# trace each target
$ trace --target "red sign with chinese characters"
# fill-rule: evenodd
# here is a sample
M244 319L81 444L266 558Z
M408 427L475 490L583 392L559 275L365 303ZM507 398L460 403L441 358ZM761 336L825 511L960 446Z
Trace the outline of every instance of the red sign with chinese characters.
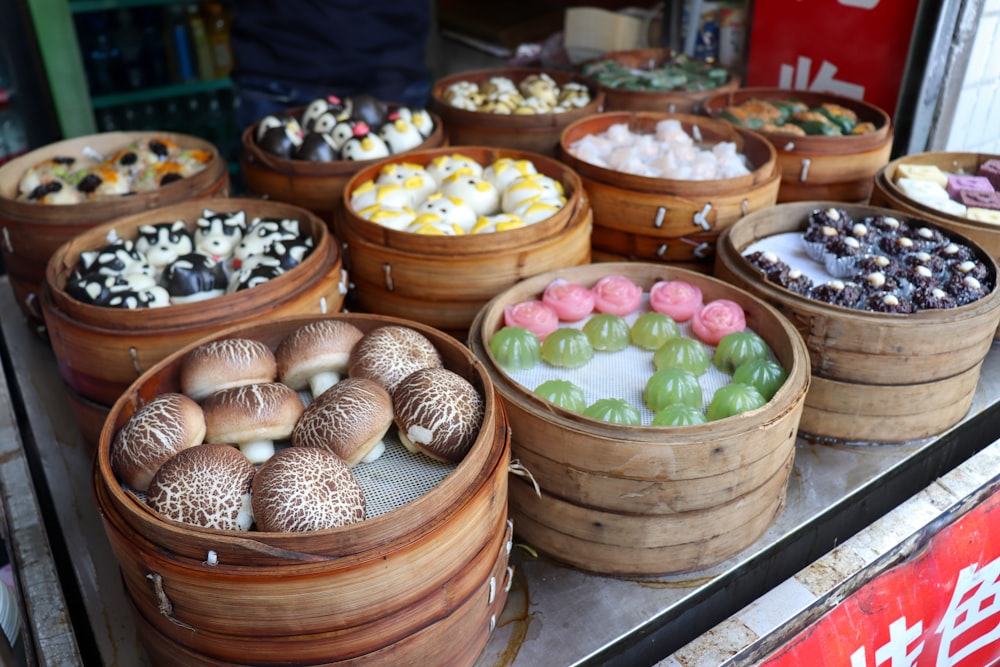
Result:
M765 667L981 667L1000 663L1000 493L990 496L953 523L936 533L918 554L872 579L761 664Z
M906 62L918 3L914 0L754 0L746 86L774 87L832 93L866 101L894 115Z

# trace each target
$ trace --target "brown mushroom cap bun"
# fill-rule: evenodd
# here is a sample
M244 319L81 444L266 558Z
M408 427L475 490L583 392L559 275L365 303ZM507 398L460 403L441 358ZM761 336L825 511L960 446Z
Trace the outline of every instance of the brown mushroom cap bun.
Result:
M109 451L110 465L119 479L132 489L143 492L147 490L151 480L159 468L179 451L202 443L206 432L206 423L202 408L192 399L180 393L172 392L158 395L138 409L116 434Z
M364 377L374 380L380 384L392 395L400 381L414 371L431 367L442 367L443 363L440 353L429 339L415 329L399 325L385 325L369 331L353 348L349 363L349 375L353 377Z
M350 354L354 346L365 334L362 330L349 322L333 319L312 321L293 331L280 342L275 352L278 379L298 392L309 388L313 398L320 396L324 391L337 382L347 373Z
M271 349L260 341L241 338L225 338L200 345L187 353L182 361L180 372L180 384L181 392L199 402L215 391L241 385L274 381L277 376L275 356Z
M426 368L412 373L399 383L393 396L393 408L401 442L412 451L418 451L438 460L455 463L461 460L473 445L482 425L485 407L483 398L472 384L462 376L446 368Z
M201 403L206 425L206 441L237 445L246 457L254 464L262 463L275 453L274 440L287 440L305 407L297 392L281 382L266 382L233 387L214 392Z
M269 532L300 532L333 528L363 521L366 515L365 497L361 487L344 461L325 449L310 447L288 447L277 452L259 468L253 479L251 498L257 530Z
M386 449L382 438L393 424L392 398L382 386L373 380L361 377L347 377L332 386L306 407L291 434L292 446L318 447L326 449L339 456L351 467L363 462L367 464L378 459Z
M166 518L193 525L224 530L249 531L253 522L250 492L251 483L256 470L253 464L236 448L226 444L206 443L179 452L163 464L152 479L147 494L147 504Z

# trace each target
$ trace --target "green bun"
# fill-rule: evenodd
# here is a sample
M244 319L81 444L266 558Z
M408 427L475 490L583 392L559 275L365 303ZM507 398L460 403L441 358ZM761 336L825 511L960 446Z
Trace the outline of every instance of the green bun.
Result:
M697 377L691 371L678 367L666 367L656 371L647 381L644 391L643 398L646 406L655 413L673 404L682 404L696 409L700 411L703 405L703 397L701 385Z
M706 412L707 420L713 421L732 416L764 406L767 402L757 389L749 385L738 383L730 383L716 390Z
M657 370L668 367L679 367L691 371L695 376L700 376L708 370L712 363L705 345L699 341L692 338L682 337L669 340L654 352L653 363Z
M583 326L582 330L595 350L605 352L614 352L623 350L629 346L630 334L628 323L621 316L608 313L598 313L591 316Z
M543 382L535 388L534 393L540 397L545 399L564 409L580 413L587 407L586 399L583 390L577 385L570 381L562 379L552 379Z
M750 330L744 330L726 334L719 342L713 355L713 364L722 372L732 374L739 365L752 359L765 358L769 355L769 347L762 337Z
M641 424L641 415L636 407L624 399L610 398L597 399L582 412L585 416L614 424L631 425L637 426Z
M687 405L679 404L672 404L656 412L652 421L652 426L681 426L701 424L707 421L705 414L699 409Z
M541 345L541 359L552 366L563 368L578 368L583 366L594 357L594 349L586 335L580 330L572 328L558 328L547 336Z
M655 311L649 311L643 313L636 319L631 328L630 333L631 342L638 347L652 351L657 349L664 344L667 340L681 336L680 328L676 321L668 315Z
M779 363L766 358L761 359L751 359L739 365L734 372L732 381L753 386L763 395L766 400L770 400L784 383L787 378L787 372Z
M501 367L509 371L526 370L532 368L541 361L541 344L536 334L524 327L512 326L505 326L492 335L489 342L490 351L494 358Z

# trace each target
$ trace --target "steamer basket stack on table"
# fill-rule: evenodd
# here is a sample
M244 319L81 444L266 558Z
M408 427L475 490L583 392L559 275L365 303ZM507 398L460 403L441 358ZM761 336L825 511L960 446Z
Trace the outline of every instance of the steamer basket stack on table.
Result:
M750 212L774 205L777 198L781 176L773 146L759 134L723 121L702 116L653 112L610 112L587 117L568 126L560 139L561 158L579 174L594 211L593 249L595 259L663 261L709 274L719 232Z
M341 99L335 96L314 100L307 107L265 117L244 130L241 140L240 168L246 186L250 193L299 206L319 214L334 230L344 187L348 181L360 168L390 155L438 147L447 143L441 118L429 110L387 103L365 93Z
M991 346L1000 318L996 261L973 240L930 221L885 208L821 201L785 203L747 216L721 235L714 273L773 305L799 329L808 349L813 374L800 426L802 433L820 440L855 442L906 442L938 435L961 420L968 413L984 359Z
M92 227L57 248L49 261L41 296L41 305L52 347L86 441L95 444L111 405L141 374L178 348L224 327L271 317L333 313L340 311L347 288L339 245L318 215L286 203L242 198L210 198L179 203L123 217Z
M440 79L433 86L431 108L443 121L449 144L454 146L483 145L534 152L557 158L560 134L567 125L586 116L603 111L604 95L598 88L578 74L530 67L511 67L462 72Z
M480 655L504 606L512 574L508 564L513 529L506 513L510 427L487 372L469 350L446 334L414 322L381 316L341 315L278 318L223 329L179 349L142 374L115 403L102 433L92 473L93 489L142 642L155 665L316 665L472 665Z
M738 90L740 83L739 77L726 68L710 62L660 48L644 48L609 52L596 59L581 64L579 68L582 75L605 94L607 111L654 111L664 113L687 113L696 114L702 112L706 100L718 93Z
M745 88L716 94L706 100L704 113L759 132L774 145L781 174L781 186L778 193L778 202L832 200L866 204L872 192L874 177L887 163L891 152L893 135L891 119L885 111L866 102L832 94L773 88Z
M46 264L54 251L82 231L121 216L203 197L226 197L229 193L229 174L226 164L213 145L195 137L176 133L110 132L65 140L36 149L0 167L0 247L17 303L31 325L43 335L44 321L38 297L45 279Z
M900 157L886 165L877 175L871 199L872 204L892 208L907 214L925 218L972 239L995 259L1000 258L1000 155L951 152L931 152Z
M795 452L796 433L810 376L808 355L800 334L773 307L744 291L703 274L659 263L602 263L564 269L530 278L499 294L482 309L470 330L469 345L486 367L505 404L512 429L512 454L525 473L510 480L511 512L519 538L540 551L583 570L610 575L645 575L690 572L718 564L754 543L782 510Z
M524 278L559 268L590 263L592 218L590 201L575 171L555 159L533 152L483 146L456 146L415 152L362 167L350 180L343 192L343 220L340 227L353 288L350 299L363 311L411 319L454 333L463 340L476 313L490 298Z

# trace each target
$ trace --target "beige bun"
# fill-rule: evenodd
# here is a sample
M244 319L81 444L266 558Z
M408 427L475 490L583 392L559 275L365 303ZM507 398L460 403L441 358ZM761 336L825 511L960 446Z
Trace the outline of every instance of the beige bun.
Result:
M317 447L326 449L336 454L351 467L363 462L367 463L376 460L384 451L383 437L393 423L392 399L384 388L372 379L348 377L335 384L305 409L291 435L293 446Z
M335 319L320 319L300 327L284 338L275 351L278 379L298 392L309 388L313 398L317 397L347 374L350 354L354 346L364 335L363 331L351 323Z
M209 342L191 349L182 360L180 371L180 384L181 392L199 402L215 391L248 384L273 382L277 376L275 356L263 342L241 338L228 338Z
M402 443L411 451L419 452L438 460L455 463L461 460L473 445L481 429L485 408L484 400L474 386L462 376L446 368L428 368L414 372L400 382L393 397L395 420Z
M367 333L355 346L351 354L349 365L349 374L353 377L366 377L379 383L392 395L400 381L414 371L430 367L442 367L442 360L440 354L431 341L424 335L412 328L396 325L387 325L375 329Z
M146 491L154 475L163 464L181 450L203 443L206 430L206 424L202 408L192 399L179 393L165 393L157 396L137 410L116 434L111 444L109 454L111 467L122 482L136 491Z
M288 439L299 417L304 409L304 404L296 392L283 383L271 382L232 387L215 392L205 399L202 404L206 426L206 439L211 442L236 444L253 464L261 463L274 454L274 441Z
M253 479L252 488L252 506L258 530L268 532L301 532L334 528L362 521L365 517L365 498L362 490L347 464L334 454L324 449L308 447L289 447L279 451L260 467ZM299 499L295 504L287 502L291 498Z

